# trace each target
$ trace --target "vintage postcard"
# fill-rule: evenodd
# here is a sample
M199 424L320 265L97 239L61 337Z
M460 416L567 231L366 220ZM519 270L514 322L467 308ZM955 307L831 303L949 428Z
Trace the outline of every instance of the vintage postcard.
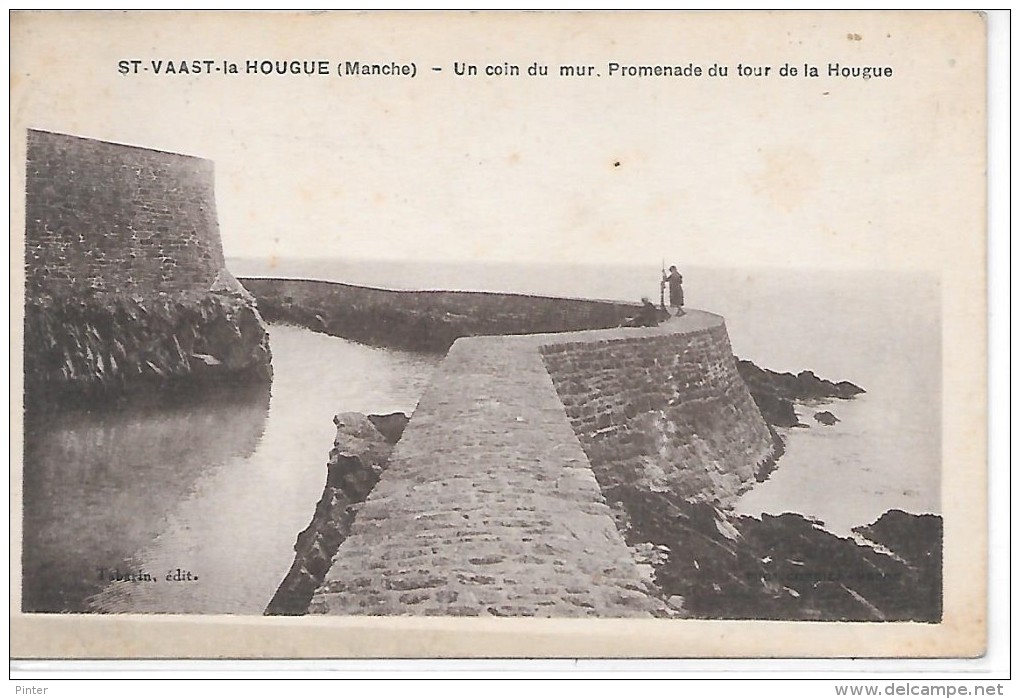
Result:
M986 18L977 12L24 12L11 14L11 203L12 354L12 658L793 657L976 657L986 650Z

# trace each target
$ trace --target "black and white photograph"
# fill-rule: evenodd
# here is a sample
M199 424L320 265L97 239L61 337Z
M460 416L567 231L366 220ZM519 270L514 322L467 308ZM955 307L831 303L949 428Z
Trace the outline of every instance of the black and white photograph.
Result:
M872 12L366 13L17 12L11 18L12 318L12 405L21 434L12 445L12 620L25 657L271 657L403 656L936 656L981 654L985 636L985 24L979 13ZM399 635L403 618L437 634L431 641Z

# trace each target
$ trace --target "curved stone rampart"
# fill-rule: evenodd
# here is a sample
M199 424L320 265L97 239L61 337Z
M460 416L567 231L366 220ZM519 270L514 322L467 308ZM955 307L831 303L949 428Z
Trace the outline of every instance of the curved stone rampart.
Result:
M752 483L756 474L773 459L776 442L737 370L723 318L692 310L686 316L658 328L639 331L608 331L595 337L551 339L541 350L546 366L577 435L605 492L619 485L671 493L683 499L704 500L727 504Z
M631 477L634 459L645 459L659 480L642 475L648 486L681 489L692 483L680 473L689 469L717 472L730 485L750 479L757 463L770 454L771 435L735 370L721 317L693 311L657 328L632 328L543 335L467 338L456 341L418 405L380 481L356 516L350 536L340 547L323 585L314 593L310 613L364 615L646 616L666 613L649 580L647 567L638 564L623 538L599 485L602 478ZM607 439L629 445L641 429L651 429L651 446L665 438L666 450L642 449L640 454L603 459ZM682 447L687 438L697 445L688 455ZM666 459L685 457L670 467Z
M458 337L560 332L615 327L636 314L637 306L631 303L492 292L435 290L394 290L315 280L242 277L241 282L258 300L260 309L268 320L300 324L313 330L368 344L419 351L446 352Z

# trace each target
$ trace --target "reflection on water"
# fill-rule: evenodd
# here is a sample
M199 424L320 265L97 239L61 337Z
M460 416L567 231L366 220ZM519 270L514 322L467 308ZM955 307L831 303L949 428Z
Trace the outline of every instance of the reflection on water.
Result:
M23 611L66 611L261 614L292 561L294 537L308 522L324 483L326 461L334 434L332 414L349 410L372 412L412 411L439 358L371 348L289 326L271 326L274 378L271 397L264 389L235 389L160 406L135 403L110 410L27 417L24 484Z
M252 455L264 430L269 398L267 387L221 395L196 396L195 402L160 408L135 401L111 411L74 412L46 416L34 415L26 421L24 500L24 581L23 608L27 611L71 611L80 606L82 598L103 588L99 569L128 571L132 554L159 534L175 504L193 495L204 472L234 459L242 460Z

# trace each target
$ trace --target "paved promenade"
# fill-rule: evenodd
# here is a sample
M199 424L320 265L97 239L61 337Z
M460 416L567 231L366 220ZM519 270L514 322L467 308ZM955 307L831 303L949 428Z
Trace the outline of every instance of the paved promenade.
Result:
M312 599L310 613L350 615L448 615L641 617L660 613L663 603L648 594L648 583L619 533L538 351L543 344L682 333L723 323L720 317L694 311L659 327L508 337L480 337L457 340L420 402L378 485L358 512L350 537L342 544L325 581Z

